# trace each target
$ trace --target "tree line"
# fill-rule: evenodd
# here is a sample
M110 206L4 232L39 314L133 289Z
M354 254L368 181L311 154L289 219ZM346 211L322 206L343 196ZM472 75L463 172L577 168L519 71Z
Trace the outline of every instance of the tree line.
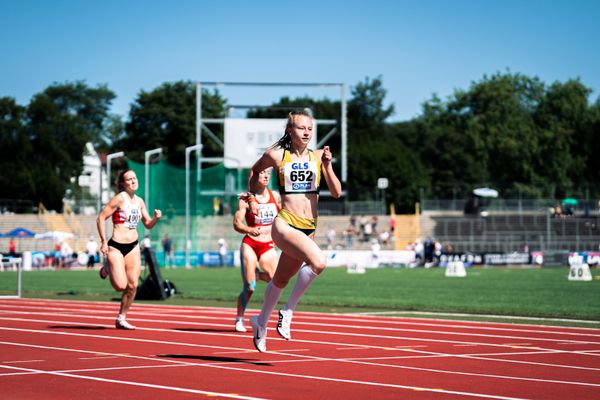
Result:
M379 177L387 177L390 183L384 199L401 211L412 211L422 195L431 198L464 198L476 186L496 187L503 197L524 198L599 197L600 191L597 176L600 160L600 97L592 101L592 90L577 79L547 84L537 78L506 72L483 77L465 89L458 89L445 100L434 95L422 104L422 113L409 121L389 123L395 105L385 105L386 90L381 77L366 78L352 87L348 105L348 181L345 187L349 200L373 200L376 196L376 182ZM92 142L98 152L124 151L130 159L143 162L145 150L163 147L163 158L173 165L184 165L185 147L195 144L196 88L194 81L167 82L150 91L140 91L125 118L110 113L110 106L116 95L105 85L91 87L82 81L53 84L32 98L27 106L20 105L10 96L0 98L0 199L30 200L32 204L42 203L49 209L61 210L64 193L84 197L73 178L80 175L83 168L82 156L86 142ZM248 116L283 118L291 108L310 107L318 119L340 119L340 104L338 100L282 97L270 107L248 110ZM229 103L217 90L202 90L202 113L205 118L224 118ZM220 157L223 151L218 140L203 139L203 156ZM340 155L341 141L334 136L328 140L336 156ZM219 140L223 140L222 126L216 126L212 131Z

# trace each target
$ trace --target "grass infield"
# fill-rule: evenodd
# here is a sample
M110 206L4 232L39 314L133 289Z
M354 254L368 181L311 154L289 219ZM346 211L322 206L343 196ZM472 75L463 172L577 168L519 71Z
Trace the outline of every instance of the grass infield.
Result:
M436 268L427 269L385 268L367 270L366 274L348 274L344 268L328 268L315 282L299 303L298 310L332 312L384 312L392 315L413 312L407 315L433 317L426 312L478 314L470 316L440 315L445 318L501 321L594 327L600 328L600 273L592 268L593 281L589 282L568 281L568 268L469 268L465 278L444 277L444 269ZM161 270L163 277L176 284L177 294L161 304L234 307L241 288L240 272L238 268L197 268L193 269ZM83 271L56 270L22 272L22 297L106 301L117 300L119 296L106 281L99 279L97 270ZM1 272L0 277L0 294L14 294L16 289L16 272ZM249 308L259 308L262 301L265 284L259 281L256 292L250 301ZM547 321L510 318L515 316L553 319ZM282 296L282 303L292 288L293 280ZM584 323L572 320L589 320Z

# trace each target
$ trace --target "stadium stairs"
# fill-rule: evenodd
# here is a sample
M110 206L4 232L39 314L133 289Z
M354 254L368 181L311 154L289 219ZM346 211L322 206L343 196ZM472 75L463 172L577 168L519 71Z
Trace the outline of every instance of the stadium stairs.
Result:
M425 237L430 236L442 242L448 242L452 244L454 251L463 252L521 252L527 249L532 250L585 251L597 251L600 240L600 233L598 216L589 217L575 216L570 216L562 218L554 218L544 212L516 213L499 213L486 216L466 216L459 212L441 212L425 212L421 217L421 224Z

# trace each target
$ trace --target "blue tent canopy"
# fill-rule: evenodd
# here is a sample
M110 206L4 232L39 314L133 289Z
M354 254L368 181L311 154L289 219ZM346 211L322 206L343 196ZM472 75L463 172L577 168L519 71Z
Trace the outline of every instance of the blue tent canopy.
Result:
M0 237L24 238L29 237L34 237L35 233L24 228L16 228L8 232L0 234Z

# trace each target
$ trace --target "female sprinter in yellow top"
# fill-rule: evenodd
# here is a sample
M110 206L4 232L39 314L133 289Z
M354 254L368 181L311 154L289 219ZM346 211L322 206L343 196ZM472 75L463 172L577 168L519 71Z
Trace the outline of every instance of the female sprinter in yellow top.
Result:
M266 324L280 297L283 290L294 275L298 274L295 285L285 306L280 310L277 328L278 334L287 340L291 339L290 326L293 312L299 300L317 276L326 268L326 257L315 242L314 237L317 226L317 208L321 178L324 177L332 197L339 198L342 193L341 183L335 174L331 164L332 154L328 146L321 149L312 150L307 147L313 137L313 118L306 110L290 112L283 137L263 154L251 169L249 183L249 204L255 214L257 210L251 192L255 190L260 172L269 167L275 168L278 174L282 208L273 222L271 234L276 245L282 251L275 274L265 290L264 300L260 314L249 319L254 332L254 346L261 352L266 352Z

